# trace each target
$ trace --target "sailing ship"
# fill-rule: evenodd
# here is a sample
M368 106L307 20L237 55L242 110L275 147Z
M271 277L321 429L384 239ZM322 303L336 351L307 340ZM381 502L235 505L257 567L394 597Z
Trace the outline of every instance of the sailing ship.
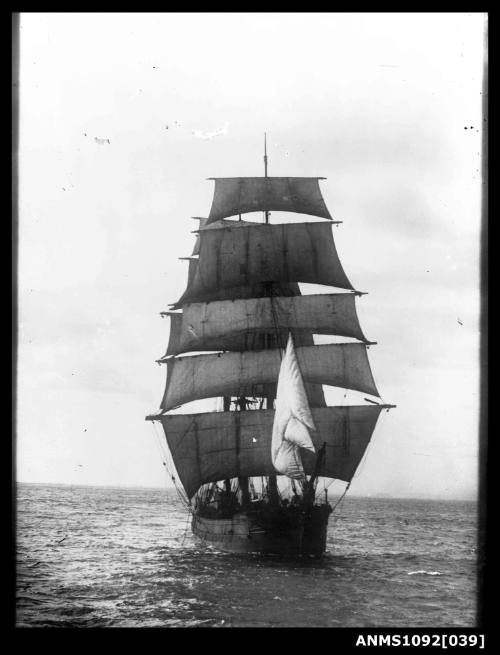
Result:
M334 244L332 225L336 224L326 206L319 185L320 177L268 177L267 147L264 140L264 177L209 178L216 183L209 217L200 218L193 252L188 259L188 282L184 294L161 315L171 318L167 353L157 361L167 367L166 385L159 411L145 418L161 423L172 459L190 511L192 532L206 543L223 550L301 556L320 556L325 552L328 521L332 511L327 486L321 494L317 482L339 480L350 483L369 443L381 412L395 406L382 403L366 355L371 342L364 337L356 313L355 298L363 294L353 288L343 269ZM327 406L323 385L370 395L363 404ZM209 398L218 400L216 411L180 414L175 412L186 403ZM317 219L304 222L271 222L271 212L296 213ZM299 283L321 285L324 292L303 295ZM313 334L340 337L335 343L315 344ZM241 215L262 212L263 220L244 220Z

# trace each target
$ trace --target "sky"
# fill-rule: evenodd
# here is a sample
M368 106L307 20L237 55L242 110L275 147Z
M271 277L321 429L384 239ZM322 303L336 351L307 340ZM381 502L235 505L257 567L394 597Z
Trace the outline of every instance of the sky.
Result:
M263 132L268 134L269 176L325 176L320 188L333 218L344 222L332 230L341 262L354 287L369 294L356 301L364 335L378 344L368 349L372 370L383 400L398 407L383 414L350 489L353 495L473 499L477 495L479 379L479 256L481 192L482 87L485 17L482 13L251 13L115 13L21 14L20 81L17 470L20 482L114 485L165 486L167 482L155 428L143 418L158 409L165 385L165 369L154 362L166 351L169 321L158 316L186 289L187 263L177 258L191 254L197 224L190 217L208 215L214 190L210 177L263 175Z

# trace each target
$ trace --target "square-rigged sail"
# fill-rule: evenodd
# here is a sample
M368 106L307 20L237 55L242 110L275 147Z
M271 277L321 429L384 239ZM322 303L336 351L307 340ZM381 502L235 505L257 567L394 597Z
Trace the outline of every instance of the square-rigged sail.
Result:
M214 197L207 224L235 215L260 211L285 211L316 216L332 220L321 193L318 180L325 178L285 177L266 177L211 178L215 181Z
M317 178L267 178L260 178L217 178L213 205L209 216L200 220L195 246L189 260L188 287L167 313L171 321L168 349L159 362L167 364L166 385L159 412L146 418L161 422L176 471L189 499L205 484L226 480L281 475L302 480L316 471L317 453L324 445L326 454L321 470L322 477L350 482L363 456L382 410L390 406L376 403L327 407L322 384L379 397L368 359L369 342L362 332L356 312L357 294L342 267L333 238L332 219L323 201ZM176 409L189 402L223 396L225 410L190 414L177 414ZM269 211L297 212L327 219L319 222L269 223ZM302 295L300 283L310 283L335 288L325 293ZM314 344L314 334L348 338L348 342ZM241 219L242 213L265 211L265 224ZM243 411L227 411L233 401ZM281 363L282 347L288 337L287 351ZM276 395L276 410L271 408Z
M271 451L273 465L277 472L295 479L305 479L305 474L300 455L299 448L315 451L309 431L315 431L315 428L296 355L291 334L289 334L286 352L281 364L278 380L275 413L272 436Z

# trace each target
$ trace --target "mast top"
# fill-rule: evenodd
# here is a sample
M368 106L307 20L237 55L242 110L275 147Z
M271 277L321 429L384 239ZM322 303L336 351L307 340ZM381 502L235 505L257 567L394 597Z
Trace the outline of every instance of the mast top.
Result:
M267 146L266 133L264 133L264 163L265 173L265 177L268 177L267 168L268 163L267 150Z
M264 166L265 178L269 177L268 176L267 167L268 167L267 146L266 132L265 134L264 132ZM269 212L267 209L264 214L265 219L265 223L268 224L269 222Z

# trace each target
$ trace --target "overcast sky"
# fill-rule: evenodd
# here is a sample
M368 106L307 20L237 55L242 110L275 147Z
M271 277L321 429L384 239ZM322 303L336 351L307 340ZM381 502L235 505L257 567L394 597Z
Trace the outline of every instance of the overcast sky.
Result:
M344 223L333 231L340 259L354 287L370 293L358 300L358 313L366 337L379 343L368 350L374 377L383 399L398 408L383 414L352 488L352 493L474 498L477 489L479 264L484 14L429 14L49 14L21 15L20 134L18 476L20 481L159 486L166 482L152 427L143 417L159 408L166 372L153 362L165 352L169 321L158 316L186 289L187 263L177 259L191 253L196 223L189 217L208 215L214 186L206 177L263 175L262 140L268 131L269 175L326 176L321 189L333 218Z

